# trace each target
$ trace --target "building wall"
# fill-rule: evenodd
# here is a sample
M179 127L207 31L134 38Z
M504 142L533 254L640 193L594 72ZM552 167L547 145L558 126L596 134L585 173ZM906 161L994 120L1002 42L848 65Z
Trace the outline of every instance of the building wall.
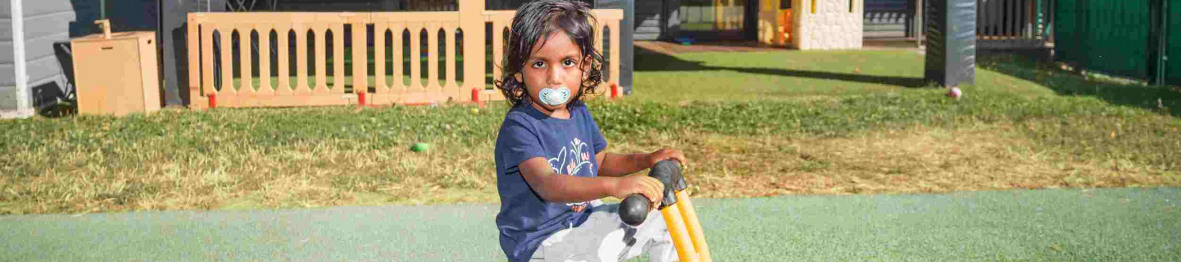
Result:
M865 4L864 29L866 38L889 38L906 37L911 34L914 10L913 5L914 0L864 0Z
M635 2L635 8L634 12L636 17L636 23L633 36L634 40L658 40L667 27L666 22L662 22L663 15L661 14L664 6L664 1L647 1L641 0Z
M34 107L64 99L71 88L66 78L66 72L73 66L61 56L69 52L67 44L70 37L70 29L75 26L76 19L74 1L68 0L39 0L37 1L23 1L24 31L26 70L29 90L26 94L30 96ZM11 20L11 6L9 1L0 1L0 111L15 111L19 100L17 96Z
M793 23L795 27L793 39L793 45L802 50L858 49L862 47L863 27L863 0L793 0Z
M11 15L9 3L8 1L0 3L0 114L8 113L17 109L17 94L15 85L13 47L11 28Z
M406 0L337 0L333 1L317 0L273 0L262 2L267 3L272 3L272 6L256 6L253 11L316 11L320 12L339 11L357 11L361 10L372 11L396 11L405 9L405 4Z
M679 32L672 33L667 39L674 39L680 36L686 36L701 41L730 41L757 40L758 33L759 1L751 0L682 0L676 9L679 13L670 14L679 24Z
M158 37L161 49L160 55L162 79L163 99L166 106L180 106L187 105L190 100L188 72L190 64L188 60L187 45L187 18L189 13L196 12L220 12L225 11L225 0L189 0L175 1L169 0L160 2L160 7L161 18Z

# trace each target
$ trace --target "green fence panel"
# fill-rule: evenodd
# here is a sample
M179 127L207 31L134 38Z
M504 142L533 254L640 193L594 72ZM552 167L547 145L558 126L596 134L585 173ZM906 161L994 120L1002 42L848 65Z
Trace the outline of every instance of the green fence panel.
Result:
M1089 70L1114 75L1139 79L1148 78L1148 44L1150 24L1149 9L1149 0L1078 0L1076 1L1059 1L1057 6L1055 50L1059 60Z
M1054 32L1055 44L1055 55L1059 61L1074 64L1081 64L1085 57L1085 52L1080 51L1085 48L1078 40L1080 35L1075 30L1081 30L1082 26L1078 24L1080 14L1077 10L1081 9L1076 1L1059 1L1056 6L1054 21L1055 28Z
M1166 72L1165 80L1167 84L1174 85L1181 85L1181 2L1174 2L1169 4L1167 16L1167 40L1166 55L1167 57L1165 70Z

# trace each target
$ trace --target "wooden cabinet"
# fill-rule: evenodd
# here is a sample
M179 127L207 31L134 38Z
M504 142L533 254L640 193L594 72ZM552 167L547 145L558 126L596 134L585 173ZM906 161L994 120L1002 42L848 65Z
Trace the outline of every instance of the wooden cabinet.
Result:
M132 113L150 113L159 110L161 106L160 87L155 32L121 32L111 34L109 38L99 34L73 39L72 44L77 91L78 110L80 114L123 116Z

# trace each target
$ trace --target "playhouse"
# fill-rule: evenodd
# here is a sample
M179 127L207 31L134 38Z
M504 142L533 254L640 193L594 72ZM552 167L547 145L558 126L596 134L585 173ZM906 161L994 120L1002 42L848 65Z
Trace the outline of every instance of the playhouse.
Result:
M761 43L776 46L788 46L802 50L858 49L862 47L864 10L864 0L766 0L761 2L759 8L758 39Z

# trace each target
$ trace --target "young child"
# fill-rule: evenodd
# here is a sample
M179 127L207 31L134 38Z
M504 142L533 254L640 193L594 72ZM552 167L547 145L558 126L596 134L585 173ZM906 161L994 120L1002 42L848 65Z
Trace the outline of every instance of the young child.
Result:
M511 26L512 37L508 40L503 74L495 83L512 105L502 124L496 144L497 187L502 204L496 219L501 247L510 261L617 261L639 256L641 251L647 252L652 261L674 261L676 254L660 212L651 212L644 223L635 228L624 225L618 215L618 205L602 205L599 199L610 196L622 199L632 194L643 194L655 205L661 201L663 186L658 180L640 174L629 175L653 166L658 161L672 159L685 163L684 155L678 150L663 149L647 154L618 154L604 152L608 145L586 105L580 100L583 94L592 92L601 82L603 57L594 47L593 17L584 3L561 0L546 0L528 3L518 9Z

